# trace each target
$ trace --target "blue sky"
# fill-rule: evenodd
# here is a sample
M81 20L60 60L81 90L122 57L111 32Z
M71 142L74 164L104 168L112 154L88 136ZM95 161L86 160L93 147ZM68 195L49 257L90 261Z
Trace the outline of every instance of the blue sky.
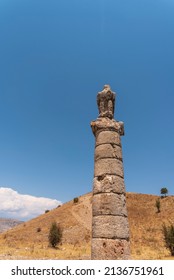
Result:
M97 92L102 90L104 84L109 84L117 94L116 102L115 119L124 121L125 127L125 135L122 140L126 191L132 192L158 194L163 186L167 187L170 194L174 194L174 128L173 124L174 120L174 4L173 0L64 0L0 0L0 159L0 187L12 189L18 193L39 197L49 198L59 201L65 202L75 197L91 191L92 186L94 163L94 138L90 126L90 121L96 119L98 115L96 100Z

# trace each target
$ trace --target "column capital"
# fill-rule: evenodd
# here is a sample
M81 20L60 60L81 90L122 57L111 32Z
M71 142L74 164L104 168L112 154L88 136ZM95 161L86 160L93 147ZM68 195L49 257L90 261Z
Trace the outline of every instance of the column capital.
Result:
M91 125L92 131L94 135L95 136L96 136L98 132L105 131L114 131L118 132L122 137L124 134L124 123L120 121L116 121L116 120L105 117L106 118L98 118L94 121L91 121Z

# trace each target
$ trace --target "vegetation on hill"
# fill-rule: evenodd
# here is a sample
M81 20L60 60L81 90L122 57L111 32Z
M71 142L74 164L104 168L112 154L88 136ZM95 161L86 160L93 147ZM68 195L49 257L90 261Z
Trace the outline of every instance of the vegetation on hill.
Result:
M170 224L172 225L166 226L164 223L163 228L164 237L166 245L166 246L170 251L172 256L174 256L174 225Z
M62 236L62 231L60 227L61 226L58 226L56 222L53 222L50 228L49 233L48 240L49 238L49 244L54 248L60 243Z
M164 188L161 188L160 192L161 192L162 197L166 197L168 193L168 189L166 187L162 187Z

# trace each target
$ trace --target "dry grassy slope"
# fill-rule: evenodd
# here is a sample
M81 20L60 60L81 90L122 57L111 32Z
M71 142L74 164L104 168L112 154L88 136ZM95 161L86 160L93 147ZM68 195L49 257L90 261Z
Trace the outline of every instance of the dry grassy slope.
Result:
M10 244L14 243L18 244L19 242L22 244L24 243L25 245L33 243L48 243L48 235L50 226L53 221L55 221L60 225L63 230L63 243L70 243L74 244L89 241L90 237L91 225L91 194L86 194L86 195L79 197L79 202L75 204L73 200L64 204L60 207L59 207L41 215L36 218L22 224L6 232L5 235L0 234L0 240L5 239L6 243ZM38 228L42 229L38 232Z
M159 197L152 195L139 194L127 193L127 200L129 220L131 237L131 246L132 256L137 259L142 259L142 255L144 259L151 259L155 258L158 259L166 257L170 255L168 250L165 249L162 231L162 227L165 222L166 225L174 222L174 214L173 210L174 206L174 196L170 196L162 199L160 199L161 205L161 212L157 214L157 209L155 205L156 201Z
M55 221L59 223L63 229L63 245L68 243L78 245L86 244L86 246L90 246L91 228L91 193L87 194L79 197L79 202L76 204L72 201L66 203L60 207L52 210L49 212L16 227L0 235L0 243L10 247L31 246L31 244L48 244L48 236L49 228L52 222ZM165 248L161 231L162 225L165 221L166 224L174 221L174 214L173 210L174 204L174 197L172 196L162 199L161 200L161 213L156 213L155 203L158 196L131 193L127 193L127 204L130 227L131 239L131 250L133 259L155 259L166 258L170 254ZM40 232L36 232L38 228L42 228Z

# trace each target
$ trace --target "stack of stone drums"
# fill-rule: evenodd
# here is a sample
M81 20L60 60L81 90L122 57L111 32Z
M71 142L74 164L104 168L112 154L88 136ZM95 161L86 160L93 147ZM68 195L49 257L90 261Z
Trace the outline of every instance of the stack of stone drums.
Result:
M92 121L91 125L95 138L95 154L94 177L93 183L92 220L92 238L91 259L95 260L130 259L129 229L127 213L123 166L121 141L120 136L124 134L124 130L123 123L113 119L114 111L115 95L107 84L103 91L98 93L97 100L100 114L96 121Z

